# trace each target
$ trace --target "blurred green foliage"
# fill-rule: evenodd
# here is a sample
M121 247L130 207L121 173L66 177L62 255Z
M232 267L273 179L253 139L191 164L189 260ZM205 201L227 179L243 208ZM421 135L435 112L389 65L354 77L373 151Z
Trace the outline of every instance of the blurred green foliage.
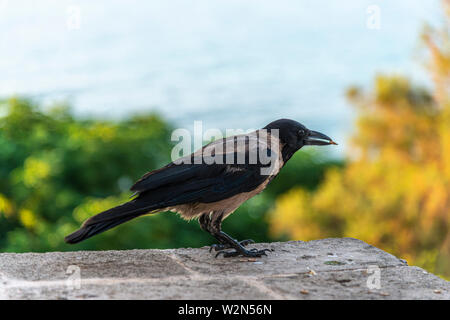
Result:
M44 109L27 99L11 98L0 102L0 250L15 252L38 251L61 251L87 249L96 250L142 248L166 248L191 246L196 247L214 243L214 239L200 229L196 221L186 222L173 213L161 213L136 219L76 245L64 244L64 236L77 229L84 220L93 215L128 200L131 194L128 190L132 183L147 171L155 169L169 162L172 145L170 138L173 127L155 114L141 115L118 121L76 119L66 105L58 105ZM275 240L279 238L270 238L267 214L277 196L295 186L300 186L312 190L319 184L326 169L332 165L341 165L335 161L326 161L323 155L302 151L292 159L264 193L250 200L224 222L224 229L236 238L252 238L257 241Z

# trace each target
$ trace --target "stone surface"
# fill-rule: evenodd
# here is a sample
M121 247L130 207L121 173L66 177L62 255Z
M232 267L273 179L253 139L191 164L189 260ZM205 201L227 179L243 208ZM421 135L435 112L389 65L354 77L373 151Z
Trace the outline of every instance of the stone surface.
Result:
M405 261L361 241L350 238L317 240L308 242L296 241L249 245L255 248L270 248L274 250L265 257L256 259L239 257L233 258L214 258L214 253L209 253L208 247L193 249L106 251L90 251L16 254L12 253L0 253L0 299L254 299L258 300L267 299L450 299L450 283L417 267L408 266Z

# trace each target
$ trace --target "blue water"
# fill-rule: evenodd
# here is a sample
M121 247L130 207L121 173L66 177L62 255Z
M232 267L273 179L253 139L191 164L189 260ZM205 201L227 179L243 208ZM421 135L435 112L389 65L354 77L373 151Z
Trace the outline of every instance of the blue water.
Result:
M275 1L218 0L120 1L78 1L46 0L34 1L0 0L0 97L16 94L29 96L49 104L54 101L67 100L72 104L77 115L116 118L135 112L155 110L181 127L191 128L194 120L203 120L205 128L258 128L275 119L285 117L296 119L310 127L325 132L342 143L351 132L354 111L345 101L344 90L351 84L369 85L377 72L402 73L425 85L428 80L418 53L418 35L425 21L437 23L440 15L440 1L401 0L369 1L315 1L297 0ZM380 7L380 30L367 28L367 7L374 4ZM72 7L80 9L79 29L66 26L73 14Z

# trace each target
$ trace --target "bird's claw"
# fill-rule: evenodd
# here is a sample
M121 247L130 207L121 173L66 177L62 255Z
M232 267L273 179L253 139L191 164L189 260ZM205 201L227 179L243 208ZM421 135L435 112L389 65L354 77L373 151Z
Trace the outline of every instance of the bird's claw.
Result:
M270 249L265 249L259 250L255 248L250 250L237 251L239 250L229 251L221 251L217 253L215 257L217 258L222 253L224 258L233 257L241 255L245 257L260 257L264 255L267 255L266 252L270 252L274 250Z
M210 252L212 252L212 250L217 251L221 251L223 250L232 248L232 246L228 244L214 244L210 246L209 251ZM246 246L249 244L255 243L255 241L251 239L247 239L239 242L240 245L242 246Z

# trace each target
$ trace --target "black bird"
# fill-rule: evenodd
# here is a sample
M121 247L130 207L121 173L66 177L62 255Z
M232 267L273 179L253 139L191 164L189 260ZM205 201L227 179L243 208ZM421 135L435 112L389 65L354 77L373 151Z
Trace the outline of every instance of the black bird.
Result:
M188 156L177 160L161 168L147 173L131 187L136 197L128 202L95 215L84 222L80 229L66 237L65 241L72 244L77 243L132 219L147 214L166 211L174 211L186 219L198 218L200 227L217 239L219 243L210 247L227 257L238 256L259 257L269 250L244 249L247 244L254 242L251 240L237 241L221 230L221 222L244 202L264 190L268 184L296 151L306 145L325 145L336 144L332 139L322 133L310 130L298 122L287 119L281 119L270 123L262 129L247 134L237 135L214 141ZM231 251L224 251L224 249L235 249Z

